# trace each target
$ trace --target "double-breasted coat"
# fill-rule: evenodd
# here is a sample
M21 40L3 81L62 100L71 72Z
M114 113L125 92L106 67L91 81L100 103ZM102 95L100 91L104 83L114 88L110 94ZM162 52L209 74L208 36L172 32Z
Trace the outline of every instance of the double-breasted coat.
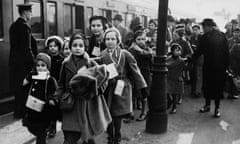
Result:
M14 116L17 117L22 117L24 114L24 97L22 85L24 79L31 70L33 66L34 62L34 58L37 54L37 49L36 42L31 33L31 29L27 23L24 19L20 17L10 26L10 31L9 29L10 37L10 49L9 62L10 90L14 93L15 99L15 107Z
M135 59L131 53L126 50L119 47L112 52L109 51L109 49L105 49L101 54L101 58L100 62L104 64L108 65L113 63L118 73L118 76L110 80L109 81L108 86L105 92L105 97L110 110L111 115L114 116L123 116L132 112L132 83L134 83L137 89L147 88L147 85L142 75ZM121 96L115 95L114 92L117 82L117 80L123 80L124 84L124 86L123 91Z
M205 56L204 57L203 70L203 87L204 97L208 99L215 99L222 98L223 94L223 90L225 82L226 76L226 72L229 62L229 52L228 47L227 40L224 34L218 30L214 29L211 31L206 33L201 37L200 38L198 48L192 57L195 59L201 55Z

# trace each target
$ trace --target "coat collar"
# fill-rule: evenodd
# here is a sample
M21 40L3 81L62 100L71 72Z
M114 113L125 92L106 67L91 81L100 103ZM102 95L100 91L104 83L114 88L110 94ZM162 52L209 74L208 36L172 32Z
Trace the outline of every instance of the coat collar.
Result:
M74 62L74 60L73 55L71 55L65 59L65 63L67 63L65 65L67 69L68 69L74 73L77 73L78 69ZM88 60L84 57L83 56L83 60L86 61L86 65L88 62Z

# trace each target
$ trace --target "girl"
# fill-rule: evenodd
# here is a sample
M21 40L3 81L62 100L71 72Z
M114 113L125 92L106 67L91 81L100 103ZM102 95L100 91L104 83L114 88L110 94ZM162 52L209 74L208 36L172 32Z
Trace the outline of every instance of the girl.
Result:
M51 120L56 120L55 113L56 107L54 107L56 103L56 99L53 96L54 92L56 88L56 81L54 77L50 76L49 70L51 66L51 59L48 55L43 53L39 53L36 58L36 70L35 74L31 73L24 81L24 85L30 84L30 88L28 98L26 105L27 109L27 114L25 118L23 120L23 125L26 126L31 133L36 136L36 144L46 144L46 130ZM37 110L32 107L31 106L31 98L36 99L41 103L44 104L42 109L37 109Z
M62 54L64 58L68 57L71 53L71 51L69 47L69 40L64 40L64 46L63 44Z
M104 36L103 40L106 46L106 48L101 54L100 58L100 62L106 64L110 73L110 79L107 88L105 92L105 97L107 101L109 108L113 121L109 126L107 131L108 135L108 144L119 144L121 140L121 130L122 118L132 112L132 85L130 82L130 77L135 84L136 88L143 90L145 96L146 92L145 88L147 87L145 80L141 74L136 61L132 55L126 50L120 48L119 45L121 42L121 37L119 32L116 28L112 28L107 30Z
M51 76L58 80L59 78L60 69L62 64L63 58L60 53L61 48L62 50L63 44L63 39L58 36L51 36L47 38L45 42L46 48L47 49L49 54L51 58L51 62L52 66L50 72ZM50 138L54 137L56 133L56 121L52 121L50 125L49 126L47 134Z
M151 71L152 60L153 54L151 49L147 47L146 42L146 33L142 30L138 30L134 35L134 41L129 49L129 50L137 61L139 67L144 78L147 83L148 87L147 88L148 96L150 92L150 91L149 87L151 82L151 74L150 69ZM137 121L142 121L146 119L147 111L147 97L143 97L139 91L134 90L137 92L133 92L138 95L139 95L141 102L142 106L141 113Z
M103 36L105 31L107 27L106 28L107 23L107 19L105 17L101 16L92 16L89 20L90 28L90 32L91 30L92 36L90 38L89 42L89 46L87 52L90 56L91 57L96 57L100 56L100 52L105 49L105 46L103 42Z
M78 70L84 67L91 67L97 64L96 63L95 61L89 60L89 58L86 52L85 51L85 45L83 37L79 34L77 33L71 36L69 43L69 47L71 51L72 54L64 60L64 61L61 68L59 82L59 86L55 93L56 97L60 99L63 94L67 94L71 95L70 91L70 87L69 83L72 77L76 74L77 74ZM81 112L82 111L78 109L83 105L81 105L80 96L76 95L72 95L74 99L75 102L72 109L67 111L66 110L62 110L62 126L64 137L64 144L77 144L78 140L80 139L82 130L80 126ZM94 143L93 139L91 143Z
M167 83L167 94L172 97L172 107L171 112L172 114L177 112L176 109L177 97L183 94L184 92L184 86L183 73L185 65L184 59L180 56L182 52L182 48L179 44L175 43L174 42L171 46L171 52L168 58L167 59L167 66L168 70Z

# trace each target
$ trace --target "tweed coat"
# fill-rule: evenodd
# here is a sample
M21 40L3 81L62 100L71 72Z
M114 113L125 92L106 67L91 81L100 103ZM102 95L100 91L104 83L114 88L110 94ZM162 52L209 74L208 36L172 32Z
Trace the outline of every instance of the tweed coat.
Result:
M111 55L109 51L110 50L106 49L101 53L101 58L100 62L107 65L110 64L114 63L118 73L118 76L110 80L109 81L108 86L105 92L105 97L110 110L111 115L114 116L123 116L132 112L132 83L134 83L137 89L147 88L147 85L142 75L135 59L131 53L126 50L119 47L114 50L112 54ZM114 94L114 90L116 86L117 80L123 80L124 82L124 88L121 96L118 96Z
M56 91L54 95L60 99L63 93L68 92L70 92L70 87L69 83L72 77L76 74L77 74L78 70L84 66L91 67L97 64L95 62L91 60L90 60L86 57L86 53L85 52L84 56L80 57L77 61L75 60L73 55L71 55L64 60L60 71L60 75L59 82L58 81L59 86ZM81 114L79 113L82 112L78 109L80 109L82 105L80 104L82 103L79 97L77 96L75 96L75 103L72 111L62 111L62 129L66 131L72 131L81 132L81 129L78 120Z

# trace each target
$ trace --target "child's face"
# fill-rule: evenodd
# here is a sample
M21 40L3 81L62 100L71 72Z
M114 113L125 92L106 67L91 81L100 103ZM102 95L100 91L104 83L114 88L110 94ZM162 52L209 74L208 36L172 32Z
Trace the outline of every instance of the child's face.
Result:
M144 48L146 45L146 34L143 34L139 36L136 38L136 44L141 47Z
M91 29L91 32L95 35L97 36L102 34L103 33L104 33L102 21L97 19L95 20L93 20L90 25Z
M112 49L117 47L117 40L116 33L114 32L108 32L105 37L105 43L106 47Z
M182 52L180 48L177 48L173 51L173 55L176 56L180 56Z
M84 42L82 39L76 39L74 40L73 40L71 48L71 51L73 55L79 56L83 55L85 51L85 47Z
M63 52L64 57L66 57L70 55L71 51L69 48L68 43L66 43L64 47Z
M57 55L59 53L59 49L55 42L53 40L50 44L49 42L49 48L48 46L50 54L55 55Z
M44 62L40 60L38 60L36 66L37 73L38 72L47 72L48 71L47 64Z

